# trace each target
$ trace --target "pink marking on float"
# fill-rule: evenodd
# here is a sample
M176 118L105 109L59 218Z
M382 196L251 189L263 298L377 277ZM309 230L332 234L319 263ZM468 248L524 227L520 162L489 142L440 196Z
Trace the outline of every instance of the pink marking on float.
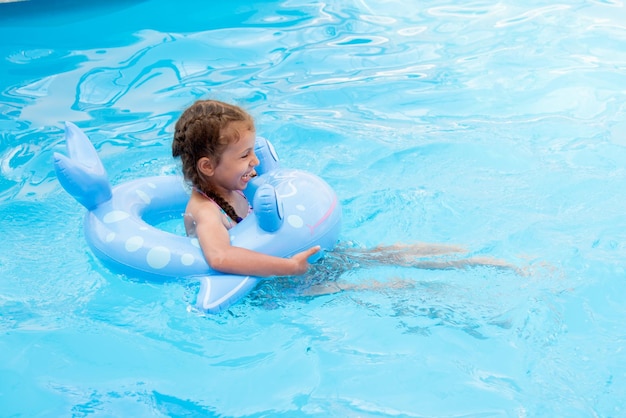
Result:
M307 227L309 227L311 235L313 235L316 228L318 228L324 221L328 219L336 207L337 203L337 198L335 195L334 198L329 209L328 210L320 219L315 225L311 226L312 225L307 225Z

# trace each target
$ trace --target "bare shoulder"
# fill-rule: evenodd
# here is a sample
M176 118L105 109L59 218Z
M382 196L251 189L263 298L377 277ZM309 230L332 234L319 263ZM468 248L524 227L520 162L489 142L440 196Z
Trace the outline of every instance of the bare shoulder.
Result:
M198 223L202 222L202 223L213 220L221 220L221 211L218 205L209 200L194 193L191 197L186 208L186 214L192 217Z
M188 202L185 210L184 217L185 228L188 235L193 236L197 236L197 228L199 225L208 226L212 225L215 226L224 224L222 218L223 216L218 206L205 198L199 196L195 193L193 193Z

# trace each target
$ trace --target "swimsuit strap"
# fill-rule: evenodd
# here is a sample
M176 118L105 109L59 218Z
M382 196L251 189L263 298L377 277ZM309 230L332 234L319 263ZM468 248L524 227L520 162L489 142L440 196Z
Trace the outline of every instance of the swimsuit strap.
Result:
M245 199L248 204L248 211L247 213L248 215L253 212L253 208L249 202L247 198L243 192L239 190L236 191Z
M229 229L233 227L233 220L236 224L240 222L244 219L238 216L237 215L237 219L232 219L220 205L203 191L199 188L194 186L194 190L195 190L203 196L209 200L216 205L229 221L230 227ZM243 192L239 190L236 191L245 199L248 204L248 214L250 214L253 210L251 206Z

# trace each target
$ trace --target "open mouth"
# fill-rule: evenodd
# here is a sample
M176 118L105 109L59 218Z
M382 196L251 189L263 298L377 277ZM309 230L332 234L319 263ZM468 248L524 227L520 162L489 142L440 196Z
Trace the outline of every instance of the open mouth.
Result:
M250 171L252 172L246 174L241 177L245 180L247 180L253 178L257 176L257 174L255 170Z

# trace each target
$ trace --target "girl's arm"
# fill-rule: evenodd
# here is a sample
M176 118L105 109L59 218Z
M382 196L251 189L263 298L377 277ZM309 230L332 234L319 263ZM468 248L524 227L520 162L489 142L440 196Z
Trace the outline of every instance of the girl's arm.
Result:
M195 211L194 217L196 224L196 234L206 260L210 267L218 271L234 274L259 276L261 277L299 275L304 274L309 268L308 258L319 251L320 247L316 246L297 254L290 258L284 258L272 256L231 245L228 231L222 223L222 214L214 204L207 204L200 210Z

